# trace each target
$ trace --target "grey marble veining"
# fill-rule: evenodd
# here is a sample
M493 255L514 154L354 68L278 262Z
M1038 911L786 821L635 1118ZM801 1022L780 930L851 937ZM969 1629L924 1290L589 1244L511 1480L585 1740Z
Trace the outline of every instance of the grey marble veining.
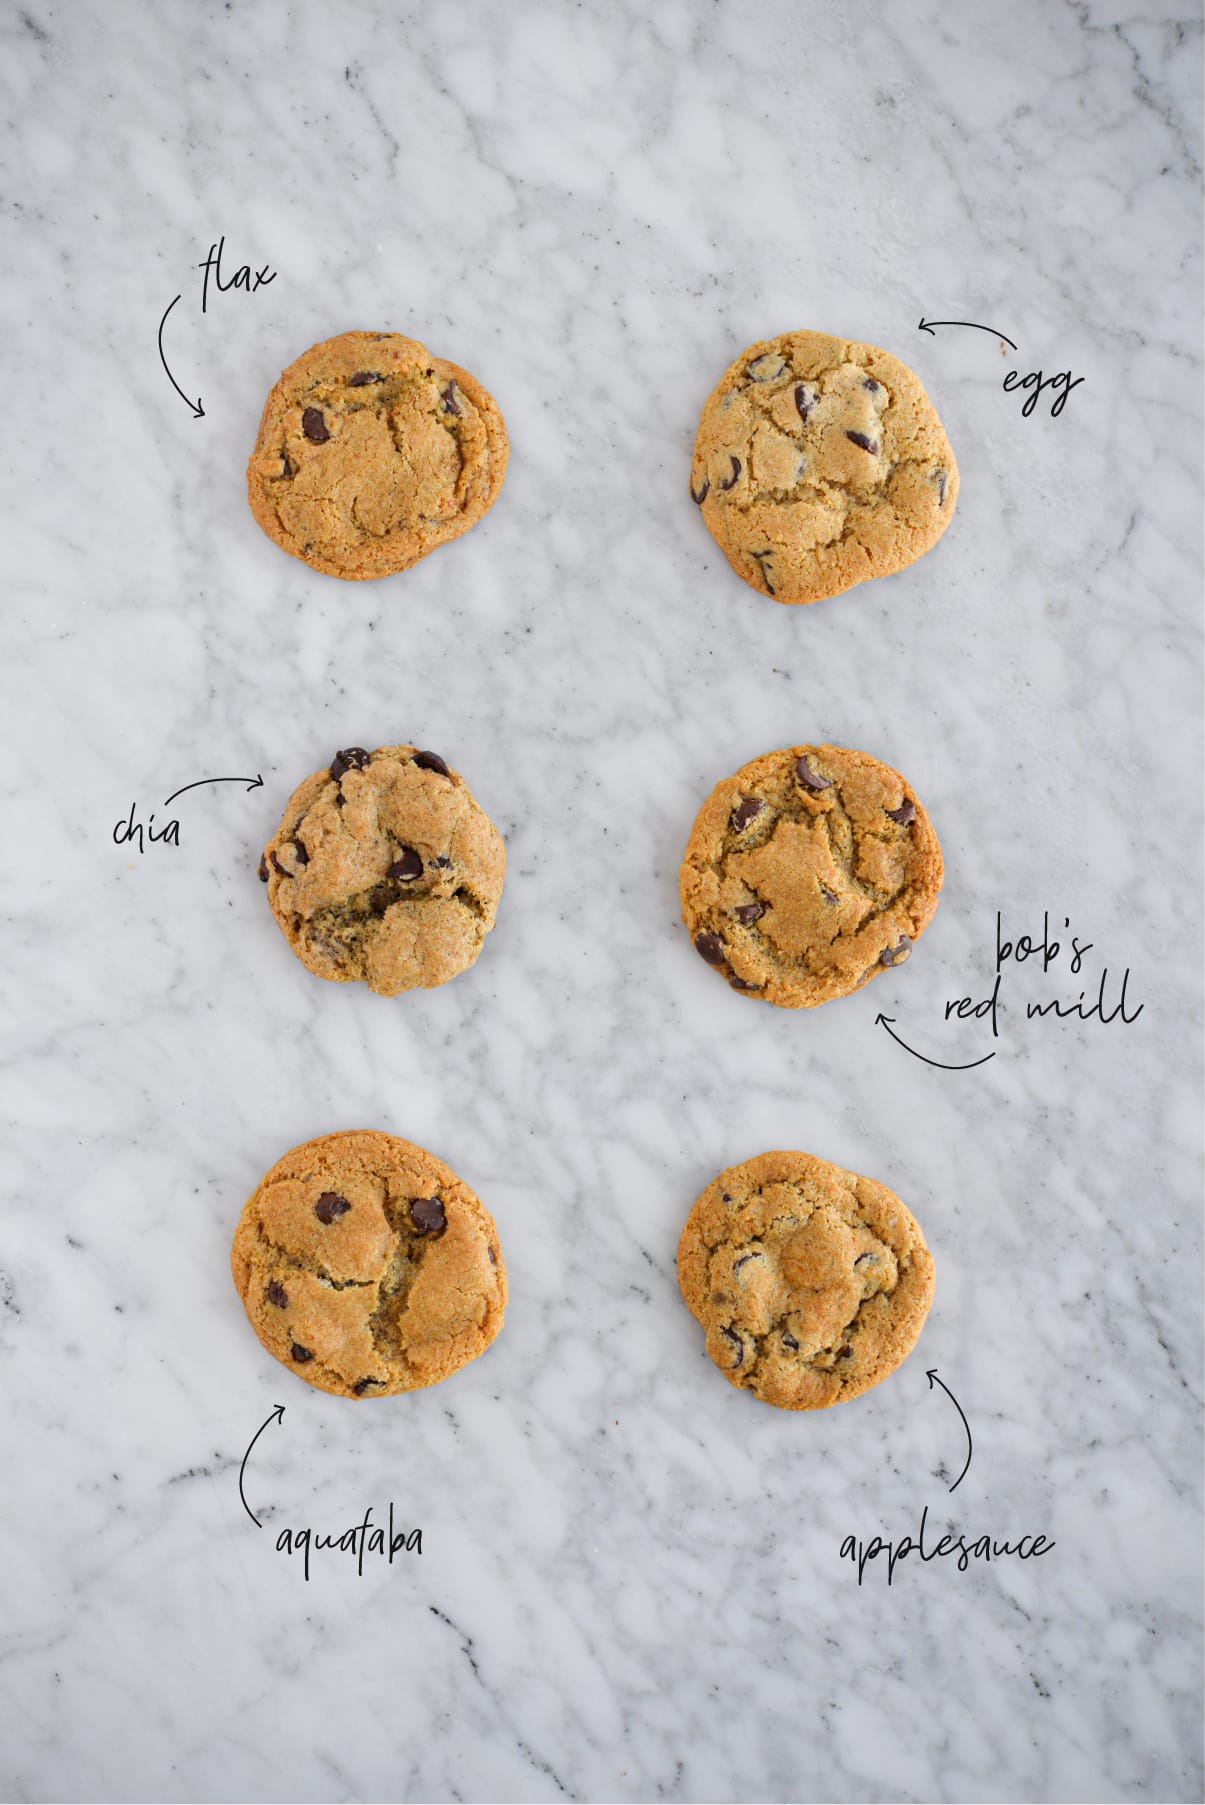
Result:
M1088 0L946 7L931 0L472 6L29 0L2 10L6 629L0 700L6 745L0 1394L3 1425L0 1789L11 1800L1186 1800L1200 1797L1199 670L1199 11ZM399 1132L445 1157L496 1214L512 1280L507 1328L488 1356L434 1391L361 1409L308 1391L262 1354L228 1281L227 1246L243 1198L282 1151L315 1133L363 1124ZM885 344L915 366L940 409L963 470L958 516L938 549L910 571L807 609L776 608L731 575L685 495L701 401L746 342L801 325ZM734 997L698 961L677 921L676 868L696 807L715 781L769 747L827 739L867 749L909 774L943 837L947 890L915 959L849 1000L795 1016ZM776 1414L723 1384L675 1290L675 1242L691 1200L722 1165L792 1145L881 1178L910 1202L935 1249L939 1291L918 1351L890 1383L819 1417ZM407 330L475 372L501 402L513 447L504 494L480 527L398 579L342 586L280 555L248 515L242 477L266 388L307 344L351 327ZM410 739L452 758L506 835L510 866L499 922L476 969L443 990L390 1002L309 978L272 925L253 868L285 795L338 746ZM1005 972L1001 1025L943 1020L946 999L991 991L998 909L1011 936L1066 919L1144 1008L1134 1024L1025 1022L1025 1003L1079 991L1063 966ZM1040 1561L851 1572L841 1539L914 1534L926 1505L932 1529L1056 1539ZM273 1543L287 1526L339 1531L392 1504L424 1548L389 1565L317 1554L310 1581ZM204 774L264 775L182 797L180 848L117 849L111 825ZM199 261L223 233L227 268L271 265L272 284L200 303ZM1001 388L1013 366L1083 376L1059 419ZM1018 342L1016 361L984 332L917 333L921 318L982 320ZM910 1057L875 1024L880 1010L933 1059L987 1065L943 1072ZM975 1459L953 1495L965 1442L935 1366L973 1422ZM237 1497L246 1443L280 1402L247 1467L257 1530ZM156 329L174 294L164 345L196 421L158 363Z

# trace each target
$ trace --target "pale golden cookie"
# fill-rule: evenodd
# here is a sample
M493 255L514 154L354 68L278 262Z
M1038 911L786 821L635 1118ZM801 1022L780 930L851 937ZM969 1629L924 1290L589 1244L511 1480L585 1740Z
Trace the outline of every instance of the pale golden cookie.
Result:
M285 551L327 574L355 581L399 572L474 525L494 503L504 478L508 456L506 429L496 403L474 378L458 366L432 357L421 344L397 334L350 332L315 345L286 370L268 396L248 471L248 496L253 516L266 534Z
M916 374L887 351L802 330L752 345L730 366L704 407L695 444L690 490L709 530L735 571L750 585L782 603L808 603L840 593L865 580L897 572L930 550L953 517L959 482L957 466L940 422Z
M800 1152L769 1152L722 1172L693 1205L678 1246L678 1276L683 1299L706 1332L707 1353L731 1383L782 1409L801 1410L824 1408L859 1395L885 1379L913 1349L933 1298L934 1265L917 1223L897 1197L882 1185Z
M697 951L735 990L787 1008L811 1007L848 994L904 960L935 913L944 865L936 834L912 789L896 772L865 753L823 745L794 747L764 755L716 786L697 816L684 855L679 881L682 915Z
M233 1280L256 1334L269 1353L310 1385L332 1394L357 1398L393 1395L438 1383L485 1351L502 1327L507 1296L506 1274L493 1219L470 1189L441 1161L417 1146L377 1131L354 1131L321 1137L291 1150L271 1169L246 1204L234 1235L231 1258Z
M475 962L495 918L506 869L502 838L461 777L436 754L406 745L338 751L330 767L307 778L290 797L279 828L265 849L259 868L274 916L298 958L315 975L338 982L362 981L385 997L445 983Z

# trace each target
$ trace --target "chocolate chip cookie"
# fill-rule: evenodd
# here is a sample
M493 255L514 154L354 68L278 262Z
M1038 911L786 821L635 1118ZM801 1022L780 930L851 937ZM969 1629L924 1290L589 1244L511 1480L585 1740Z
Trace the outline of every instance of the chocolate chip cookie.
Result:
M798 746L764 755L716 786L696 817L678 878L682 913L697 953L739 992L787 1008L812 1007L850 993L905 960L935 912L944 865L936 834L912 789L897 773L865 753L825 745Z
M737 574L756 589L782 603L807 603L844 592L860 582L902 570L932 548L953 517L959 482L958 469L943 428L916 374L887 351L804 330L752 345L730 366L702 410L689 488L709 530Z
M234 1282L256 1334L270 1354L312 1386L335 1395L357 1398L388 1396L438 1383L484 1352L502 1328L507 1294L506 1275L494 1220L466 1184L438 1159L417 1146L380 1132L358 1131L327 1135L293 1149L268 1172L244 1207L233 1241L231 1260Z
M420 343L393 333L349 332L315 345L286 370L268 396L248 470L248 495L253 516L266 534L285 551L327 574L350 580L377 578L401 571L474 525L489 510L503 485L509 443L499 408L484 388L461 367L432 357Z
M916 1344L934 1293L934 1265L916 1221L896 1196L880 1184L800 1152L769 1152L722 1172L695 1202L685 1225L678 1249L678 1277L684 1301L706 1332L706 1352L730 1383L781 1409L822 1409L861 1394L892 1373Z
M465 781L436 753L405 745L376 749L348 748L337 752L329 767L307 778L293 794L258 866L273 914L295 954L312 973L335 982L365 981L371 991L387 996L443 984L473 964L495 919L505 873L505 848L496 827L474 799Z

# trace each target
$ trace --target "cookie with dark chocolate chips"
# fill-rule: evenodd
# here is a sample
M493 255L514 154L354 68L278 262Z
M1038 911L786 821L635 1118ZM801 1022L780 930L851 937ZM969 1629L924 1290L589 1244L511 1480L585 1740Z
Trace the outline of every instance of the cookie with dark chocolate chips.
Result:
M509 442L498 405L468 371L432 356L420 343L396 334L349 332L315 345L284 372L268 397L248 469L248 495L253 516L266 534L285 551L327 574L354 581L400 572L473 526L489 510L503 485Z
M934 1294L934 1265L917 1222L897 1197L884 1186L801 1152L770 1152L722 1172L697 1200L684 1226L678 1250L678 1278L684 1301L706 1333L706 1352L730 1383L777 1407L792 1410L818 1410L860 1395L890 1375L915 1346Z
M494 1220L467 1185L433 1155L403 1140L379 1132L359 1131L324 1136L291 1150L269 1171L246 1204L235 1232L231 1258L234 1283L259 1340L276 1359L317 1389L345 1397L384 1397L438 1383L484 1352L502 1327L507 1296L506 1275Z
M706 403L698 429L689 487L705 523L735 571L754 588L782 603L805 603L836 595L870 578L898 572L929 550L951 522L958 493L958 469L944 431L917 375L889 352L802 330L751 346L731 365Z
M899 774L865 753L824 745L791 747L757 759L717 786L698 814L684 854L679 881L682 914L696 952L737 991L788 1008L811 1007L848 994L905 961L936 910L944 866L936 833L913 791Z
M473 965L495 920L505 874L505 850L497 829L475 800L464 779L437 754L407 745L367 750L356 747L336 751L329 766L306 779L293 794L259 867L272 913L297 957L312 973L337 982L362 981L382 996L441 985Z

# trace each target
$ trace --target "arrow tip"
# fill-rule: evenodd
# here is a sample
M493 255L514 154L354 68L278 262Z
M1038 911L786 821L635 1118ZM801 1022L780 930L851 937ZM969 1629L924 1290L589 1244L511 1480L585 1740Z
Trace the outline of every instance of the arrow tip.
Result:
M285 1406L276 1406L272 1414L278 1422L282 1422L285 1411Z
M199 396L197 401L193 406L194 417L199 418L204 417L205 411L202 406Z
M247 786L248 792L263 786L264 781L261 774L257 774L256 779Z
M918 326L918 330L923 331L934 337L933 327L926 323L923 315Z
M935 1369L927 1369L926 1375L928 1379L930 1388L931 1389L937 1376L937 1370Z
M890 1018L880 1011L876 1016L875 1021L875 1025L889 1025L893 1023L896 1018Z

